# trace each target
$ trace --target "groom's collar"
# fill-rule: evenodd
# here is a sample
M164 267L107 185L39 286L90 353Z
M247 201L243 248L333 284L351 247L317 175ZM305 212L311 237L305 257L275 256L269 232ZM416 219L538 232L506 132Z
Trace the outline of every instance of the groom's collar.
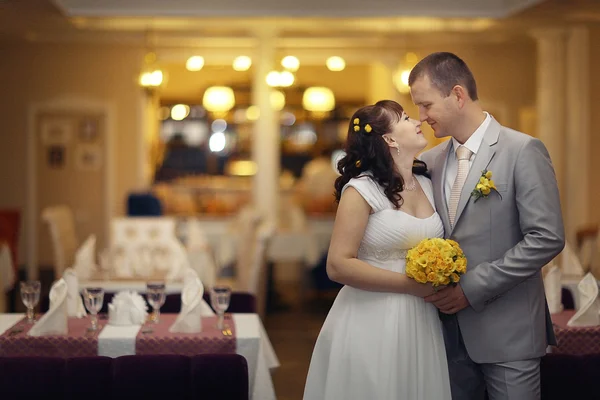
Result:
M475 131L464 144L473 154L474 157L478 152L487 130L492 120L492 118L489 113L485 112L486 116L485 119ZM455 138L451 138L454 152L460 144Z

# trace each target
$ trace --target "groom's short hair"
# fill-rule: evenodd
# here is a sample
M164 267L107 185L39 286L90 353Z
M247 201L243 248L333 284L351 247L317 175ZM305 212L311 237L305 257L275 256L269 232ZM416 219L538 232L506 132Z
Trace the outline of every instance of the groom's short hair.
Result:
M478 100L477 89L475 78L465 62L455 54L448 52L437 52L429 55L424 58L411 70L408 83L411 87L417 79L428 76L433 86L437 88L444 96L450 95L453 87L459 85L465 88L470 98L474 101Z

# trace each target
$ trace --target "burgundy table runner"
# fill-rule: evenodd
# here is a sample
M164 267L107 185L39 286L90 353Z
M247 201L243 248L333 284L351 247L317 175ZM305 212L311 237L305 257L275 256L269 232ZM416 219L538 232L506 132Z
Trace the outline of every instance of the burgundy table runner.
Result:
M93 356L97 355L98 349L98 336L107 321L99 321L99 329L95 331L88 331L87 328L91 325L90 318L68 318L68 335L54 335L33 337L26 335L34 324L28 324L25 318L0 335L0 356L38 356L61 357L74 357Z
M575 310L566 310L562 312L551 316L558 345L552 348L552 353L559 354L581 355L600 354L600 326L580 327L568 327L567 323L571 317L575 314Z

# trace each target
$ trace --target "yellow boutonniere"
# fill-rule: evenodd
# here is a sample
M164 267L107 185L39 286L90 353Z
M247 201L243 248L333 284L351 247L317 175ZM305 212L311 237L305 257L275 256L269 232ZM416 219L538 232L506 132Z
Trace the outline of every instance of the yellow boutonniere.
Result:
M474 190L472 191L471 195L475 198L474 203L478 200L483 197L487 197L491 192L492 190L497 192L501 199L502 198L496 187L494 182L492 179L492 172L487 170L483 170L478 182Z

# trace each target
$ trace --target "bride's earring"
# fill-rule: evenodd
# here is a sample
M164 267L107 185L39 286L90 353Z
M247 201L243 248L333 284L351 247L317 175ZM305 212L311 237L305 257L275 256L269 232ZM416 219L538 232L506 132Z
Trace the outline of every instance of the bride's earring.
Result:
M397 153L399 157L400 155L400 148L399 147L395 148L397 149Z

